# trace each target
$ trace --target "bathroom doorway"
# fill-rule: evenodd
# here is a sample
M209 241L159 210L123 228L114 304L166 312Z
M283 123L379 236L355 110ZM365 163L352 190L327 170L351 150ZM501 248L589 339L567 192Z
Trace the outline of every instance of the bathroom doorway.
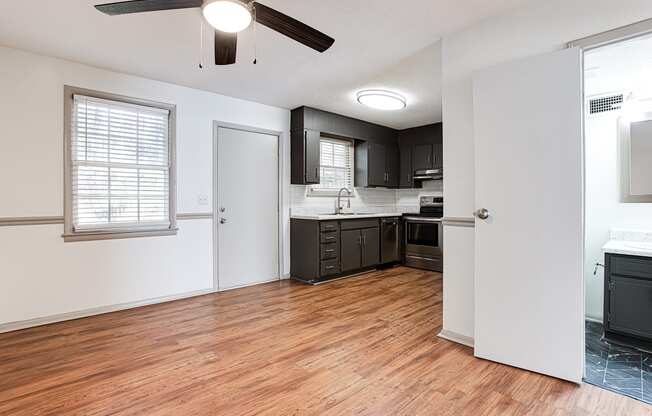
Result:
M585 227L584 279L585 287L585 382L652 404L652 84L650 80L652 76L652 25L648 24L648 33L602 43L605 33L594 38L599 44L585 46L583 64L584 77Z

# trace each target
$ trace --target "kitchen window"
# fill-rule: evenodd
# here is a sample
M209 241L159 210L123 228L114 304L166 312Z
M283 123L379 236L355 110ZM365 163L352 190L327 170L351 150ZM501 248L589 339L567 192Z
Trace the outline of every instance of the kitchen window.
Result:
M65 206L65 241L71 241L163 235L176 234L174 144L175 106L69 87L65 87L65 94L66 185Z
M311 187L311 194L315 196L330 196L337 193L342 188L353 190L353 184L354 146L353 141L323 137L320 140L320 184Z

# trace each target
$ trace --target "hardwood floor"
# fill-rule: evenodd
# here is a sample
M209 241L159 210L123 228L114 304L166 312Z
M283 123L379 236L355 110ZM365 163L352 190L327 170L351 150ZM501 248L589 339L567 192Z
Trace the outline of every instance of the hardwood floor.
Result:
M471 349L435 337L442 324L442 280L439 274L403 268L399 268L313 287L286 281L93 317L0 335L0 415L417 415L652 415L648 405L589 385L576 386L540 375L473 358Z

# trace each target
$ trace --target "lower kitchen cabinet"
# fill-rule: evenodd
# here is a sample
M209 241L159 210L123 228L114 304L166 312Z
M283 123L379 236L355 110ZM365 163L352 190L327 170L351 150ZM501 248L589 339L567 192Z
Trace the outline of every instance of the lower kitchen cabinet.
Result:
M361 268L362 262L361 249L362 243L360 230L347 230L341 232L341 268L343 272L354 270Z
M361 258L361 265L363 268L378 265L380 262L380 228L370 228L368 229L364 229L360 231L362 239Z
M371 219L349 219L334 221L325 221L298 219L291 219L291 276L304 282L314 283L342 276L378 266L381 262L380 256L381 248L379 218Z

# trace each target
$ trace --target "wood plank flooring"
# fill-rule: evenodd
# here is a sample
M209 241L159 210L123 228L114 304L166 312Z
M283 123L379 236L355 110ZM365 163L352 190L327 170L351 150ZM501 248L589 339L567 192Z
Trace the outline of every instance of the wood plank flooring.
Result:
M436 337L442 322L442 275L402 267L313 287L285 281L4 334L0 335L0 415L415 415L652 415L650 406L586 384L580 387L544 376L473 358L472 350Z

